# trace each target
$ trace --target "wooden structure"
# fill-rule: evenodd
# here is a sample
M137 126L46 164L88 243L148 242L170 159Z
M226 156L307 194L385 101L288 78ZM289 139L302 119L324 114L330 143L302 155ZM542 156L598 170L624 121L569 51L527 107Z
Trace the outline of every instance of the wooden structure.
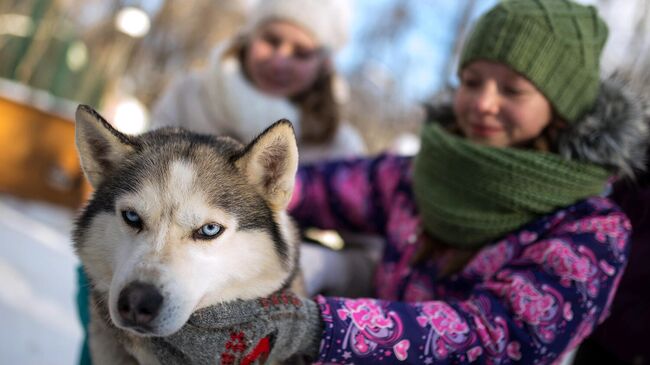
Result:
M7 193L23 198L45 201L73 208L80 207L90 190L80 168L75 146L73 116L69 102L67 112L60 113L37 106L34 92L27 90L22 86L12 85L3 80L0 84L0 155L0 192ZM9 96L10 92L21 97Z

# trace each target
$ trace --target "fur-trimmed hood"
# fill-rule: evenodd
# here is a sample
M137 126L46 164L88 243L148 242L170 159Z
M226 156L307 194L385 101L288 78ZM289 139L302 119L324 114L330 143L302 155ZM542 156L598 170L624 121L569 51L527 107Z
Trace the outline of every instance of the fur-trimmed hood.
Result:
M647 150L650 143L650 108L639 97L635 97L627 88L622 81L612 78L602 81L597 100L593 109L576 122L572 124L558 136L558 151L560 155L570 160L589 162L602 166L617 175L626 176L632 176L637 172L643 170L646 165ZM436 121L446 125L455 119L452 106L453 90L441 94L433 103L426 105L427 115L427 121Z

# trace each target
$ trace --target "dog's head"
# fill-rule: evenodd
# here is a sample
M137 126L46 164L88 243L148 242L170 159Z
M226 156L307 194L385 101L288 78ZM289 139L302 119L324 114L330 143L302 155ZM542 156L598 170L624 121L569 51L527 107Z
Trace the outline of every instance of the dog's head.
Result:
M165 336L177 331L196 309L220 302L239 298L248 299L267 295L285 285L296 265L296 244L291 224L285 212L293 189L298 160L296 141L291 124L285 120L276 122L246 146L228 138L194 134L180 129L163 129L136 136L122 135L90 107L79 106L76 116L76 142L83 169L95 192L79 217L74 232L75 247L93 286L94 295L107 302L111 319L119 327L144 335Z

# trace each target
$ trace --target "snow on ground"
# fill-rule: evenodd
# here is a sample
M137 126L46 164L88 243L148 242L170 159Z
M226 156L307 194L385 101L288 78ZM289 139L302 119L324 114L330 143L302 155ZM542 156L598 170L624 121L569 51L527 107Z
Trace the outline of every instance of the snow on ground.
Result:
M31 202L0 194L0 324L0 364L44 365L73 364L77 362L82 333L76 314L76 277L75 272L78 261L73 253L70 236L74 211L39 202Z

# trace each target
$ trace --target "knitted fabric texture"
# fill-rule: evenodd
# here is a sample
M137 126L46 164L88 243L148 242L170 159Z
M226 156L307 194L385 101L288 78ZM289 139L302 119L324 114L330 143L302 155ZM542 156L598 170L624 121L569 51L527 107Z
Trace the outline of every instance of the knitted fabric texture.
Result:
M261 0L253 10L244 28L245 32L250 32L267 21L277 19L289 21L300 26L312 34L319 43L327 49L335 51L341 49L347 43L352 14L352 8L349 0Z
M509 232L542 215L572 204L584 198L602 193L609 173L604 169L595 165L566 160L554 154L508 148L498 148L477 144L444 131L438 124L430 123L423 128L421 149L414 161L414 192L422 218L424 227L428 233L451 246L466 248L475 248L485 245Z
M300 298L290 292L280 292L266 298L245 301L241 300L211 306L195 312L181 330L170 336L162 338L151 338L154 354L165 364L253 364L285 360L298 355L313 358L317 356L322 328L318 305L312 300Z
M600 56L608 35L608 28L593 6L583 6L568 0L513 0L501 2L480 18L465 44L460 58L459 71L473 61L482 59L506 64L530 80L549 100L558 114L569 122L574 122L592 107L597 97L600 75Z

